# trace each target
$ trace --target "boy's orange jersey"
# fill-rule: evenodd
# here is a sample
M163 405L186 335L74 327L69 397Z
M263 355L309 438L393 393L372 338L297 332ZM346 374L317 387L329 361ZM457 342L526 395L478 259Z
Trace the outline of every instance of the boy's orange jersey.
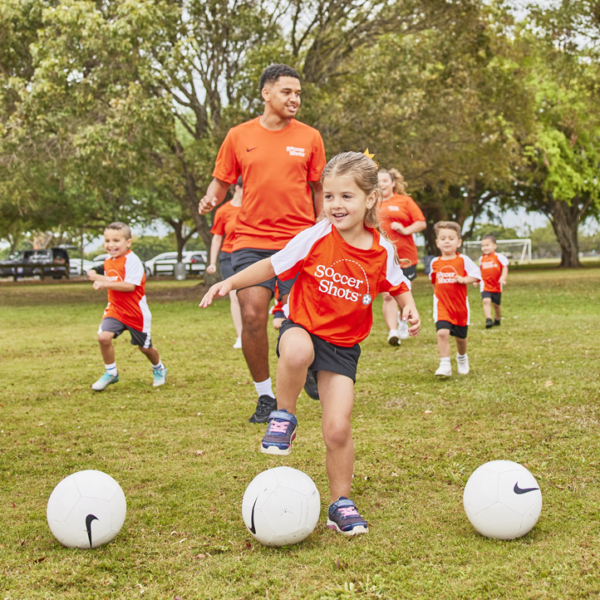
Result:
M108 289L108 304L104 312L103 318L111 317L132 328L142 332L149 333L151 324L151 314L148 307L145 295L145 284L146 280L144 267L140 259L131 250L126 254L116 258L107 258L104 263L104 270L107 281L112 282L125 282L134 284L136 288L131 292L123 292Z
M469 325L470 313L467 291L467 285L459 284L456 279L457 276L471 276L481 280L480 270L468 256L457 254L455 258L444 260L440 257L436 257L431 263L430 278L435 287L434 294L434 321L447 321L455 325L462 326Z
M233 206L230 201L219 207L216 213L211 232L213 234L224 236L220 251L230 253L232 252L236 233L237 220L237 216L241 207Z
M278 277L285 281L298 275L290 293L288 301L290 319L301 325L309 332L335 345L349 347L364 340L369 334L372 324L372 302L380 292L386 291L395 296L410 290L410 284L396 261L393 246L375 230L370 230L373 234L373 243L370 249L364 250L348 245L328 220L324 219L314 226L302 232L289 242L285 248L271 257L272 264Z
M509 262L507 258L503 255L495 252L488 255L484 255L480 258L479 262L481 274L480 289L482 291L497 293L502 291L502 287L499 281L502 273L503 267L508 266Z
M238 175L242 176L244 193L243 204L238 214L235 240L233 250L246 248L280 250L293 237L315 223L315 214L309 181L318 181L326 164L325 149L320 133L315 129L294 119L283 129L274 131L263 128L259 117L230 129L219 151L213 176L228 183L236 183Z

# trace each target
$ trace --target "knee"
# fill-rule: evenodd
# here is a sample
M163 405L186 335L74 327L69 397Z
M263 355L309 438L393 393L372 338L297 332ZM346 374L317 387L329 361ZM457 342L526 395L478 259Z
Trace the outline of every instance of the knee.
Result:
M327 449L334 450L345 447L352 438L350 421L342 423L335 423L323 428L324 439Z
M98 341L101 346L109 346L112 344L113 334L106 332L100 332L98 335Z
M491 305L491 299L489 298L484 298L483 301L483 305L487 305L487 306Z
M395 301L393 297L388 293L385 293L383 296L383 302L386 304L391 304L395 303Z
M241 312L243 328L251 331L256 329L257 330L265 328L268 317L268 308L263 311L263 307L258 307L254 305L245 305L241 307Z
M446 329L441 329L437 331L437 335L438 339L445 340L449 339L450 335L450 330Z
M284 362L288 368L301 370L305 370L310 366L314 359L314 353L312 345L297 344L290 348L288 343L287 347L280 343L280 360Z

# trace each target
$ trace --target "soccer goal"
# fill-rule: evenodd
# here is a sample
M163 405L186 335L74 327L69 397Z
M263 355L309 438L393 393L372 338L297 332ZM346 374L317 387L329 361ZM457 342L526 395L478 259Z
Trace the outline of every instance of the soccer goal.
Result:
M510 264L522 264L531 263L531 239L511 239L507 240L496 240L497 251L506 256ZM481 256L481 241L469 241L462 244L462 252L475 261Z

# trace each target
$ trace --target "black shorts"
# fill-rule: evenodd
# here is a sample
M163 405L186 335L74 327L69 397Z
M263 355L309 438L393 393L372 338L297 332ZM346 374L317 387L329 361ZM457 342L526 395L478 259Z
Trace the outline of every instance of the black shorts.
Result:
M409 281L413 281L416 277L417 273L417 265L413 265L411 266L406 268L402 268L402 271L404 275Z
M102 321L99 328L98 335L102 332L111 332L115 334L114 337L116 338L126 330L130 331L131 337L131 344L146 348L151 348L152 346L150 332L146 333L137 330L130 327L113 317L105 317Z
M485 291L481 292L481 299L490 298L492 302L492 303L497 305L501 305L501 297L502 293L500 292L490 292Z
M451 323L448 321L440 320L436 322L436 330L438 331L444 329L450 330L450 335L460 339L467 339L468 326L459 326Z
M223 279L226 279L234 275L234 271L232 266L231 253L225 252L220 252L219 257L219 262L221 274Z
M351 347L341 347L328 342L319 337L308 332L312 339L315 357L313 362L309 367L317 380L317 372L321 370L331 372L349 377L355 382L358 362L361 352L360 345L356 344ZM292 328L299 328L306 329L299 325L287 318L283 323L279 331L279 336L276 351L279 358L279 345L282 335L288 330Z
M235 250L231 255L233 271L237 273L262 260L270 257L278 252L278 250L270 250L246 248L245 249ZM289 294L290 291L296 278L286 281L280 280L278 276L261 283L256 286L269 288L274 296L275 286L277 284L279 291L279 297Z

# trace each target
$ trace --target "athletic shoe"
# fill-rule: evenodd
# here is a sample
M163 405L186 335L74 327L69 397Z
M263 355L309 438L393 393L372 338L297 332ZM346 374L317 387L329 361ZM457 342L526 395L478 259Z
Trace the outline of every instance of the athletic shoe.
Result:
M390 345L396 347L400 345L400 335L398 331L399 330L394 329L389 331L387 340Z
M153 387L157 387L162 385L166 383L167 369L163 364L163 367L159 369L153 369L153 378L154 376Z
M305 393L312 399L317 400L321 399L319 397L318 385L310 368L307 372L307 375L304 387Z
M469 364L468 357L466 354L463 359L460 359L457 353L457 359L458 373L461 375L467 375L469 372Z
M343 496L329 506L327 527L347 536L351 536L368 533L368 524L360 515L354 502Z
M492 328L494 325L494 323L492 319L490 318L491 319L486 319L486 329Z
M400 340L405 340L409 338L408 323L407 321L402 321L399 316L398 323L398 328L399 336Z
M118 382L119 378L118 374L114 375L114 376L107 372L105 372L99 380L92 385L92 389L95 391L102 391L111 384Z
M242 344L241 337L237 337L235 342L233 346L234 349L240 349L242 348Z
M452 369L451 365L448 361L447 363L440 363L440 367L436 370L435 374L436 376L445 377L450 377L452 374Z
M291 453L291 442L296 438L297 418L286 410L282 409L270 413L269 418L269 424L261 444L261 452L267 454L287 456Z
M250 417L249 422L252 423L265 423L268 421L270 413L277 410L277 400L268 395L261 395L258 400L256 409L254 414Z
M495 319L493 323L494 326L500 326L501 323L500 319Z

